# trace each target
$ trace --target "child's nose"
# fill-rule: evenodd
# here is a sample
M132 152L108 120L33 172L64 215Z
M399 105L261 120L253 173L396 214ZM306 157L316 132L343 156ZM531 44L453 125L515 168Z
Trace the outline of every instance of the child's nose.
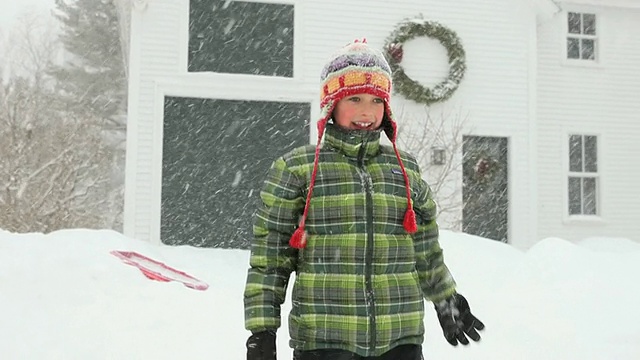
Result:
M368 115L373 114L375 113L376 109L377 108L375 103L365 102L363 105L363 110L362 108L363 113Z

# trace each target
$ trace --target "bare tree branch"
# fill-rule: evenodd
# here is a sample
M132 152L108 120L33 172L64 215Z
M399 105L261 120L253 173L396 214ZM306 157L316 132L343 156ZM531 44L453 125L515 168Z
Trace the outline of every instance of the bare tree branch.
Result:
M449 228L457 230L461 229L462 215L462 190L461 186L463 133L466 129L466 116L459 110L448 113L440 113L435 119L428 107L424 107L424 113L419 116L414 113L406 112L401 108L399 114L400 121L398 142L405 148L415 155L434 194L435 199L438 205L438 215ZM444 160L442 164L433 164L432 155L435 150L444 151Z
M113 228L121 212L121 189L112 186L114 152L105 139L103 121L89 112L67 106L61 95L55 91L49 71L50 64L55 61L60 47L55 46L55 37L44 36L43 29L36 16L24 16L8 41L2 44L5 56L0 64L0 135L0 194L0 228L18 232L33 231L46 232L64 228L82 227L89 228Z

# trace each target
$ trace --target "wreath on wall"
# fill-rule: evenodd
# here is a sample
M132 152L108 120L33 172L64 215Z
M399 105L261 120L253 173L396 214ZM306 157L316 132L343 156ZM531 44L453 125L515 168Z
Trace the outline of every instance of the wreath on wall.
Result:
M471 169L472 180L479 184L485 184L493 180L501 167L499 161L493 157L489 155L486 151L480 151L471 155L469 163L472 167Z
M416 18L405 20L399 24L387 39L384 47L393 75L394 86L397 91L408 99L429 105L447 100L457 89L464 75L466 69L465 54L462 44L456 33L438 22ZM449 62L449 70L447 78L430 89L407 76L400 63L403 57L403 44L407 41L421 36L425 36L436 39L446 48Z

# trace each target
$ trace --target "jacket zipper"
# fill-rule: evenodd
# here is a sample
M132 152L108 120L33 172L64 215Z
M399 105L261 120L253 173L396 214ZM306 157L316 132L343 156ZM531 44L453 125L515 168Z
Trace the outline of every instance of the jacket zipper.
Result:
M358 172L365 190L365 203L366 231L367 237L365 253L365 291L370 323L370 351L375 351L376 345L376 335L377 331L376 326L376 313L374 292L372 282L372 266L374 245L373 222L373 211L372 188L372 183L370 175L366 172L364 162L364 155L368 139L363 142L359 151L357 160L358 166Z

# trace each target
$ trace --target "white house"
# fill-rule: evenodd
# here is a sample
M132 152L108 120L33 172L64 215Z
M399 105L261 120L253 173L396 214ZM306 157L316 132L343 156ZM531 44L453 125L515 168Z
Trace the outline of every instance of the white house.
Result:
M127 236L158 242L204 246L226 246L247 240L262 178L271 161L293 146L316 142L315 122L319 112L319 72L328 56L342 44L365 37L371 45L384 50L392 33L405 19L421 18L422 24L440 23L457 35L464 48L466 72L451 98L427 106L395 93L392 106L401 120L400 142L421 156L429 182L444 181L438 192L442 226L482 235L526 249L542 238L556 236L573 240L601 235L637 238L640 192L634 183L640 172L629 160L640 151L640 101L640 73L636 68L640 62L640 0L583 0L565 1L537 0L399 0L395 1L277 0L214 1L206 0L135 0L131 14L129 107L124 231ZM404 42L401 65L408 77L429 89L447 79L450 69L446 47L433 37L418 37ZM444 138L436 138L438 128L446 130Z
M633 157L640 152L640 72L637 67L640 62L640 39L632 34L640 31L640 1L634 0L584 0L558 3L562 11L538 25L537 65L536 138L536 162L538 238L554 236L570 239L577 239L604 234L639 239L640 224L637 220L640 215L640 209L637 204L640 194L637 184L640 173L633 163ZM581 143L590 145L580 149Z

